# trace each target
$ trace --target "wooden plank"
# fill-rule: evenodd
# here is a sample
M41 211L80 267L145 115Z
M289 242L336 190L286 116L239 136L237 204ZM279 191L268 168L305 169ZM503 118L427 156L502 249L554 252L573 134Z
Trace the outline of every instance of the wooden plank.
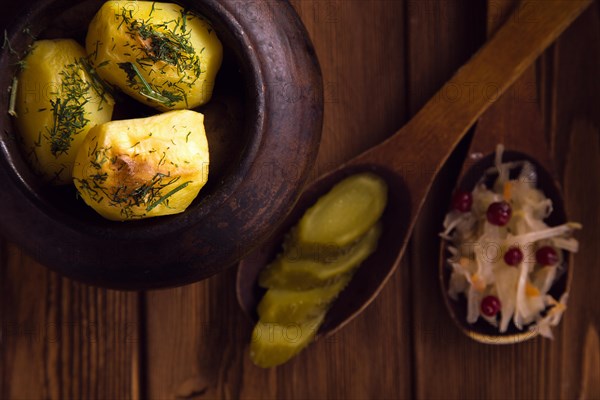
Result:
M137 294L102 290L64 279L26 256L16 247L4 241L0 255L0 399L30 399L95 398L126 399L139 398L139 325L137 317Z
M451 191L466 150L464 142L451 157L434 184L415 228L411 242L411 280L413 288L413 334L415 358L415 398L458 398L466 394L465 386L468 379L462 362L468 357L452 348L462 339L460 331L454 326L444 307L438 283L437 274L439 240L437 236L450 196ZM480 8L469 11L466 3L458 1L433 1L429 2L416 2L409 9L410 32L409 41L409 51L410 112L415 114L424 103L480 45L485 35L485 10Z
M559 170L564 176L565 201L570 218L583 223L584 229L577 234L580 244L580 251L575 256L573 281L568 304L569 308L562 323L564 339L560 362L561 379L560 392L562 398L600 399L600 344L598 339L600 330L600 305L595 297L600 283L598 238L600 238L600 211L598 207L600 192L597 184L600 180L600 92L600 80L597 75L600 70L600 5L597 1L563 36L556 45L552 80L555 84L552 93L552 104L551 134L555 159L559 160Z
M580 251L575 257L575 272L569 298L569 311L563 319L565 343L562 354L563 362L558 366L562 373L561 393L563 398L600 398L600 310L594 295L600 285L600 272L598 268L600 256L598 241L600 234L600 211L598 204L600 189L597 184L590 185L590 182L600 182L600 130L588 116L582 115L574 120L572 124L569 150L566 161L565 186L568 190L565 200L571 219L583 222L585 231L580 236Z
M238 398L241 369L241 357L251 332L249 327L239 309L235 295L235 270L231 269L222 274L197 284L169 290L150 292L146 295L147 341L147 396L153 399L194 398L201 396L208 398Z
M316 343L286 365L272 370L262 370L252 365L247 354L252 327L241 313L235 299L233 270L195 285L172 290L152 292L147 294L148 396L153 399L184 398L405 398L411 398L410 338L407 270L402 267L375 303L360 317L332 338ZM373 0L340 0L334 1L298 0L292 2L302 18L314 42L324 75L325 91L325 117L322 143L313 178L379 142L396 130L405 119L404 42L404 2Z
M550 78L552 93L547 94L550 98L549 105L550 112L549 127L551 134L551 149L557 164L558 172L562 177L567 159L567 149L569 145L573 117L584 115L596 125L600 124L600 118L598 98L600 91L600 81L598 74L600 67L600 4L596 1L563 35L557 42L555 48L556 53L551 61Z

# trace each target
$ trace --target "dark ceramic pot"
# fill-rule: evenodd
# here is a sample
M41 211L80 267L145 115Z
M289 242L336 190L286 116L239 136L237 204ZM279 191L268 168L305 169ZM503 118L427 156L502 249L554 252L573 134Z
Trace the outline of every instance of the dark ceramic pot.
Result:
M181 1L182 5L207 17L213 24L225 48L224 63L218 75L213 98L209 104L198 109L205 114L211 154L211 175L200 195L183 214L131 222L115 222L104 220L77 198L74 187L46 187L33 175L21 154L16 130L7 112L9 105L9 89L17 70L17 63L34 39L70 37L83 43L88 22L104 2L95 0L82 1L42 0L13 5L12 11L3 17L10 45L1 52L0 102L0 177L0 233L42 263L68 277L101 286L124 289L148 289L186 284L206 278L231 266L253 249L280 224L295 202L304 184L317 153L322 123L323 95L321 73L312 45L298 16L288 2L220 0ZM116 119L149 115L156 112L127 99L121 99L115 109Z

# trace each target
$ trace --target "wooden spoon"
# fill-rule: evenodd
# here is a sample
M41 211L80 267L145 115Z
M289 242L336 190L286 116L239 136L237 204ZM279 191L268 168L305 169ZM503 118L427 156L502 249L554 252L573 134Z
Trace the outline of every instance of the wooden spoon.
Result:
M562 194L556 179L556 172L547 145L543 121L537 100L539 89L534 66L528 68L513 86L511 91L506 93L482 116L477 125L469 150L470 159L463 165L458 182L457 189L470 192L486 170L493 166L496 146L502 143L505 147L503 161L527 160L535 165L538 178L538 187L552 200L553 211L547 222L551 227L567 222ZM454 302L448 295L450 269L447 265L446 241L442 241L439 274L446 305L453 320L466 335L478 341L488 344L505 344L522 342L538 335L538 330L519 330L511 324L506 333L501 333L494 327L480 318L476 324L466 323L467 306L464 298ZM507 15L516 5L516 0L496 0L488 4L488 36L494 32L502 21L502 16ZM566 272L554 283L550 293L557 300L568 290L572 275L572 256L565 254ZM532 254L525 249L525 258L532 258Z
M256 307L264 292L256 283L261 269L269 263L280 249L283 235L317 199L343 178L361 171L373 171L383 177L389 185L388 205L383 217L384 227L376 252L359 268L351 282L334 303L318 333L318 337L332 334L364 310L378 294L399 264L420 211L436 175L455 147L478 118L493 104L487 92L493 86L495 97L504 93L551 43L591 4L593 0L545 1L543 8L532 7L532 2L523 2L508 22L453 76L413 119L386 141L361 154L313 183L301 196L295 208L267 242L240 263L237 278L237 295L241 307L253 320L257 320ZM470 95L448 98L457 89L469 88Z

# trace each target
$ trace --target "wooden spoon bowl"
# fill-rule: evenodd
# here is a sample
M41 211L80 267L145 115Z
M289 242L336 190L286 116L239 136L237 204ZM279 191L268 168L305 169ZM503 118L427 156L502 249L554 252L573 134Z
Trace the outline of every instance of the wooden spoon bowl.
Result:
M409 221L411 214L409 207L399 207L409 195L408 190L402 179L392 171L375 164L365 164L361 165L351 165L346 168L338 169L304 191L293 210L268 240L262 246L240 262L237 280L237 289L238 299L244 310L254 321L259 320L255 309L266 290L258 286L256 282L261 271L282 249L281 245L286 234L298 221L306 210L313 205L316 199L325 194L333 185L346 177L363 172L372 172L384 178L388 184L388 205L382 217L383 221ZM330 334L352 320L348 316L349 311L357 315L366 307L377 292L383 287L382 283L389 277L390 270L380 266L391 266L396 262L397 250L403 246L402 240L406 235L407 224L385 223L383 227L382 235L377 247L381 249L392 249L392 251L378 251L368 258L357 271L347 288L343 291L334 303L320 331Z
M241 262L238 269L237 284L238 301L245 312L256 322L256 308L262 293L257 283L258 274L280 248L282 235L320 195L325 193L342 178L358 171L370 170L379 173L388 183L390 196L383 220L384 231L376 251L359 269L348 288L342 293L328 314L318 334L322 336L331 334L347 323L368 306L378 294L398 265L424 201L438 171L466 132L492 103L485 97L462 96L454 101L444 101L444 95L453 87L469 86L474 82L485 83L493 82L501 95L591 2L587 0L563 2L550 2L546 8L535 8L536 15L527 15L532 9L525 3L514 13L532 23L508 23L466 64L442 88L413 119L386 141L351 160L336 170L319 179L309 187L284 225L266 244Z
M518 329L511 323L505 333L499 333L498 329L480 318L475 324L466 323L467 313L467 303L464 296L460 296L458 301L451 300L448 295L450 276L451 271L446 260L450 256L446 249L448 243L442 239L441 245L439 275L441 288L446 305L452 319L462 332L473 339L486 344L509 344L522 342L535 337L540 333L536 330ZM538 188L549 198L553 200L553 212L545 222L550 226L557 226L567 222L562 193L553 174L545 166L529 155L522 146L518 146L521 151L509 150L504 152L503 161L507 162L514 161L528 161L536 168ZM469 164L468 170L464 172L456 189L470 192L480 180L486 170L493 167L495 155L489 154L474 164ZM565 270L554 283L548 294L557 299L568 290L572 277L572 256L564 251ZM524 258L530 259L536 255L525 250ZM496 254L490 257L498 257L502 255Z

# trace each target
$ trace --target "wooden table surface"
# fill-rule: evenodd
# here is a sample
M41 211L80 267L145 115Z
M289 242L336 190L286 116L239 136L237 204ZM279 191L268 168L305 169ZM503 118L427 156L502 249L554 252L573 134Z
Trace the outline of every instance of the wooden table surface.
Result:
M567 312L552 341L538 338L523 344L496 347L479 344L463 336L446 314L437 279L439 241L437 235L459 167L466 154L469 136L463 141L437 180L414 233L407 256L375 302L364 313L333 337L314 344L291 362L276 369L260 370L247 357L251 326L238 308L234 288L235 268L203 282L175 289L138 293L112 291L86 286L56 275L30 259L6 238L0 245L0 399L97 399L338 398L443 398L600 398L600 261L600 132L600 7L596 1L539 61L537 71L543 84L538 97L545 119L549 144L557 164L571 218L584 223L584 230L577 235L582 247L575 260L575 274ZM322 142L313 178L384 139L405 123L482 43L485 37L486 3L457 0L293 0L314 42L324 74L326 105Z

